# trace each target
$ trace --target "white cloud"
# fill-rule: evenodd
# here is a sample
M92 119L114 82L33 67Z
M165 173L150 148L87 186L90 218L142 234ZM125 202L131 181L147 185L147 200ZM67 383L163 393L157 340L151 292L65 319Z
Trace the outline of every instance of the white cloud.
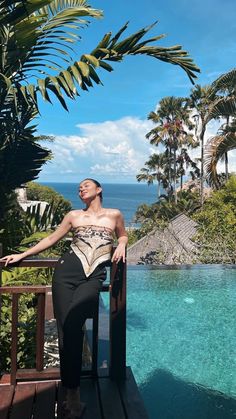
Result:
M53 152L54 158L50 166L50 175L60 167L60 172L66 175L71 174L77 182L79 176L83 175L86 176L97 174L109 181L117 180L117 176L125 178L135 181L135 176L148 158L150 154L150 146L149 142L145 137L146 133L153 127L152 122L133 117L126 117L119 120L113 121L107 121L99 123L90 123L77 125L81 135L65 136L55 136L55 142L49 145ZM49 168L47 165L44 170L45 175Z

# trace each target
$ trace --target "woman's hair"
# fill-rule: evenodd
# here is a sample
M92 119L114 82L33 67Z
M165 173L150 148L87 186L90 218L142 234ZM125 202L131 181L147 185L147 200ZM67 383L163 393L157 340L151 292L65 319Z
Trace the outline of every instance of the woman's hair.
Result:
M102 187L100 183L96 180L92 178L86 178L82 181L88 180L92 181L97 187ZM97 195L100 197L101 203L103 199L102 191Z

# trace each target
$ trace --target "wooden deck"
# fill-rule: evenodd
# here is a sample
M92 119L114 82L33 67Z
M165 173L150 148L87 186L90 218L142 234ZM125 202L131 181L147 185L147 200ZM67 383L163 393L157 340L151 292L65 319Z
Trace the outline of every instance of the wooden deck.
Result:
M106 369L100 370L98 378L84 377L81 378L81 400L85 402L87 406L82 419L149 419L146 412L130 367L126 367L126 380L116 381L110 379ZM18 382L16 386L5 384L0 384L0 419L63 419L62 405L65 395L59 380L50 380L48 381Z

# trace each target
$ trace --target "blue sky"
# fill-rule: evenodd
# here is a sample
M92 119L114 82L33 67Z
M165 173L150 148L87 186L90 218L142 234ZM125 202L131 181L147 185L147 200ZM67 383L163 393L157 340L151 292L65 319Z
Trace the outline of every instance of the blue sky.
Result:
M160 99L166 96L184 96L189 94L192 86L186 74L178 67L147 57L127 57L123 62L113 65L114 71L110 73L99 71L99 75L104 85L100 86L95 85L89 92L81 92L81 96L75 101L68 102L69 113L63 110L55 101L53 106L41 101L41 116L38 120L38 129L41 134L55 135L55 142L48 145L53 152L55 158L44 166L38 180L44 182L78 182L85 177L96 177L100 182L115 183L136 183L136 175L151 153L155 151L145 138L145 134L152 128L151 122L147 120L148 113L155 109ZM89 27L81 30L82 39L76 48L78 57L83 53L89 53L97 44L105 33L111 31L115 34L126 21L130 21L127 35L158 20L158 24L150 31L150 37L164 33L167 37L158 43L163 46L181 44L189 53L201 70L197 82L202 85L209 84L221 74L235 67L236 47L235 41L236 35L235 0L194 0L190 2L186 0L134 0L124 0L114 1L94 0L90 6L104 10L104 18L92 21ZM236 153L232 151L230 157L230 169L236 171ZM207 136L215 134L218 125L214 122L209 124ZM194 156L198 156L197 150Z

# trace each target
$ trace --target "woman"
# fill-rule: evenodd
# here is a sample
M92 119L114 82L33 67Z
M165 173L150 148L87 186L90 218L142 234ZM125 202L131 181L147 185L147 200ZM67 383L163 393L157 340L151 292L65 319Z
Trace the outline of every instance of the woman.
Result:
M63 254L58 261L53 275L52 288L54 310L58 329L61 376L62 385L66 388L66 402L65 406L71 417L81 417L86 405L80 401L80 381L83 341L83 325L86 319L92 316L98 302L99 292L106 277L105 263L111 259L111 252L114 232L118 240L118 245L111 260L117 263L121 260L125 261L125 252L128 239L125 229L123 216L119 210L102 208L102 188L99 182L90 178L86 178L79 184L79 196L86 206L83 210L71 210L64 218L58 228L54 232L34 246L21 254L14 254L3 257L0 261L5 261L5 266L9 263L15 263L26 257L37 254L55 244L72 230L73 239L69 250Z

